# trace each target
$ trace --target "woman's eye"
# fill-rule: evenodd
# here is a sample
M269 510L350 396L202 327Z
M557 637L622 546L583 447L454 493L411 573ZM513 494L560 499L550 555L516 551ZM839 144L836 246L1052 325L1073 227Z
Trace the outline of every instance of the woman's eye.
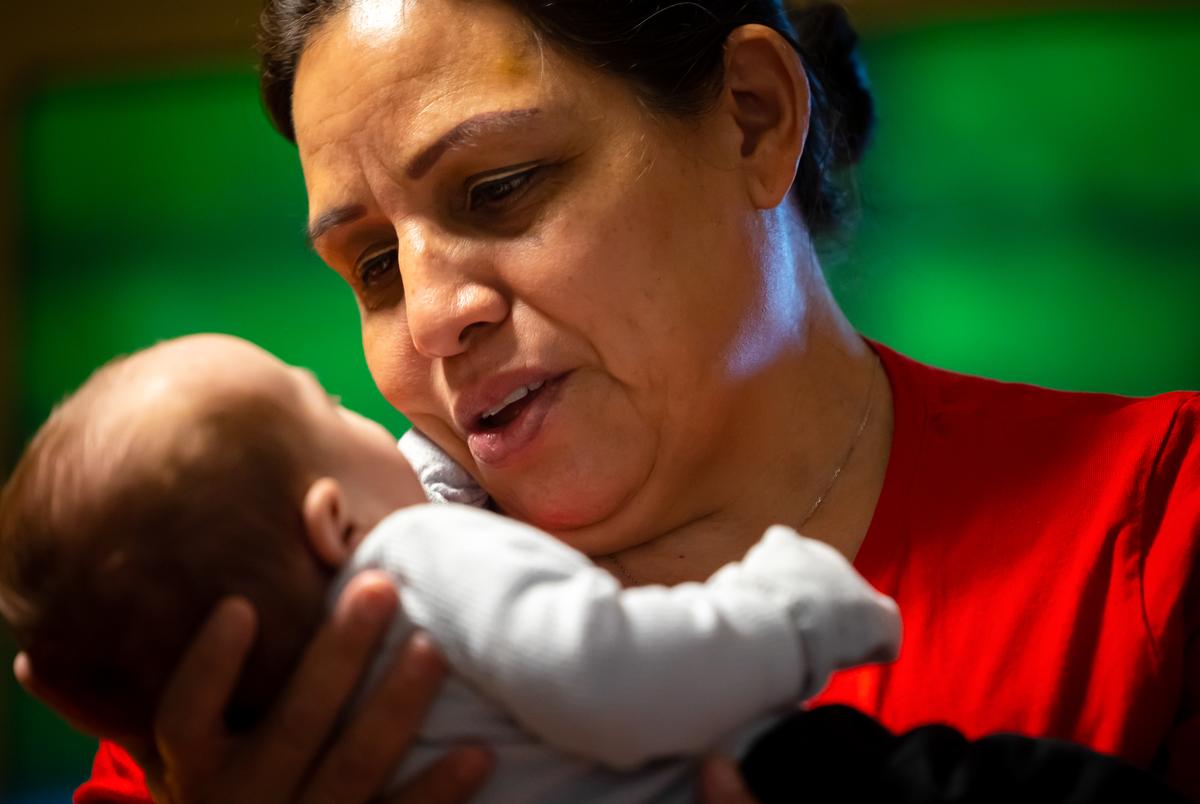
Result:
M494 179L483 181L471 186L468 190L467 204L468 210L474 211L500 205L514 200L529 186L541 167L532 167Z
M375 287L388 280L398 273L397 256L396 250L392 249L362 261L357 266L356 271L360 285L368 289Z

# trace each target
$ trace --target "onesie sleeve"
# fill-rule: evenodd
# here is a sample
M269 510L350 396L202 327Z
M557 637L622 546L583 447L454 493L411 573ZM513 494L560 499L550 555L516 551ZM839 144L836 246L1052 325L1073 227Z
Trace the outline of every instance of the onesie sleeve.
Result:
M820 692L834 671L866 663L893 661L898 655L901 637L901 620L896 602L872 588L835 549L819 541L802 537L787 526L773 525L741 561L726 566L709 580L710 587L743 586L771 599L774 605L787 616L793 634L801 641L803 677L798 698L807 699Z
M1168 779L1191 799L1200 801L1200 721L1200 394L1186 396L1176 412L1158 454L1145 501L1143 577L1143 596L1147 621L1168 695L1178 689L1179 699L1175 722L1162 748Z
M756 572L721 572L708 583L622 589L616 581L578 552L533 528L484 512L457 506L425 506L396 513L385 524L395 535L375 547L385 568L398 578L402 603L412 622L428 630L462 677L506 710L525 728L560 749L624 771L657 757L705 751L752 718L800 700L812 687L808 650L782 591L758 582ZM825 568L834 567L835 580L853 579L839 593L858 583L861 597L877 597L840 556L825 547ZM803 552L806 542L793 534L775 546L776 558L789 548ZM795 596L808 599L825 591L816 578Z

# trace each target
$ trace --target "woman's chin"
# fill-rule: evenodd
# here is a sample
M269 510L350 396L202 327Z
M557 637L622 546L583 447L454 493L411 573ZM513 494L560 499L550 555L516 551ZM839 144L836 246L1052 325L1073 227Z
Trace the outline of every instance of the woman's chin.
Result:
M504 513L550 533L566 543L590 555L604 555L623 546L615 542L622 538L608 527L625 518L621 516L640 486L637 484L615 484L593 483L576 485L568 484L545 483L539 485L536 491L511 495L493 494Z
M502 509L508 514L537 527L557 534L591 527L612 518L620 508L621 500L597 500L593 491L586 499L581 495L558 495L547 493L535 499L517 501L512 504L501 503Z

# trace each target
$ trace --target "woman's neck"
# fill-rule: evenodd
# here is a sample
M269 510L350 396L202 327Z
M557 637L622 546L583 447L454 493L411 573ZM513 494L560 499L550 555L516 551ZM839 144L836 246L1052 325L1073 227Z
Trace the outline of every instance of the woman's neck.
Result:
M844 318L818 271L814 271L803 343L746 388L745 411L732 431L713 435L722 450L719 462L692 493L698 498L712 500L703 513L649 541L597 561L626 584L673 583L704 580L723 565L741 558L771 524L784 523L811 537L826 541L852 560L863 542L881 491L891 444L893 421L892 395L887 377L874 354Z

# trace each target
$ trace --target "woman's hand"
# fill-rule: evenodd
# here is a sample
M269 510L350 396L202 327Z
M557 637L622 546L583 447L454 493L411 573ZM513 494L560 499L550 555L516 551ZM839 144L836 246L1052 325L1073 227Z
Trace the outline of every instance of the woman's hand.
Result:
M736 764L727 758L719 755L712 755L705 762L701 771L700 790L700 804L758 804L747 788Z
M374 800L397 763L407 751L445 675L445 666L431 644L423 636L412 639L353 718L334 736L335 723L395 612L397 600L393 585L382 575L363 573L349 584L331 615L319 631L269 717L250 735L231 735L225 728L222 716L254 637L255 612L245 601L233 599L222 602L194 640L169 681L156 717L154 745L118 738L143 769L153 797L160 804L203 804L207 802L301 802L365 802ZM386 801L397 803L457 804L467 801L483 782L490 768L490 757L482 747L463 747L440 760ZM70 717L72 711L38 685L26 658L20 657L16 666L18 677L31 692ZM75 724L88 731L88 722L76 717Z

